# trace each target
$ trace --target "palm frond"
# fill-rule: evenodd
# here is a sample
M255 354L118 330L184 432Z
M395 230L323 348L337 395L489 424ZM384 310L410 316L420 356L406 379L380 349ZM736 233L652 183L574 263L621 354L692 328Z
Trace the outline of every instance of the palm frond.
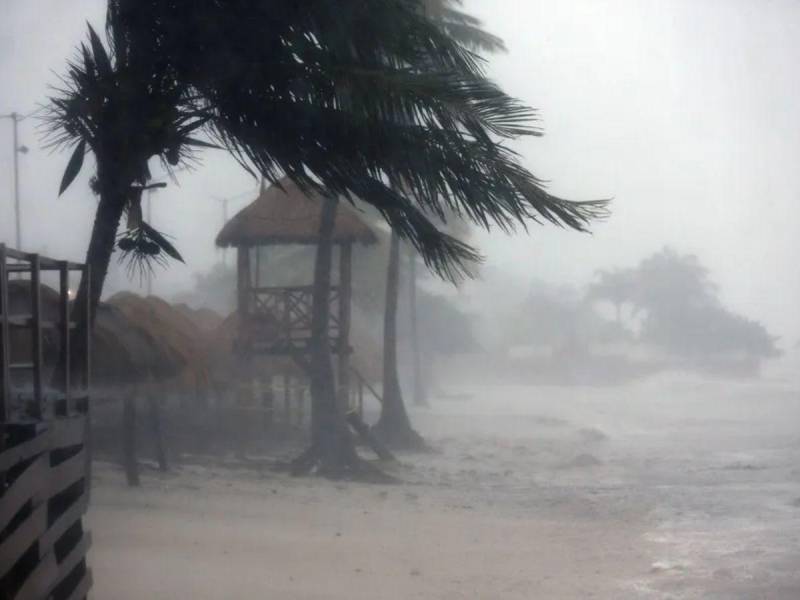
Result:
M485 78L483 62L474 49L501 49L501 41L482 33L480 22L459 10L457 1L383 0L338 3L327 0L222 1L198 3L193 0L109 0L106 50L95 32L68 69L64 87L52 101L51 123L54 143L74 145L84 140L101 161L123 155L132 180L144 184L149 177L148 160L157 155L169 166L189 161L211 143L228 150L249 172L275 182L285 174L302 186L361 200L374 205L397 232L421 251L429 265L448 278L459 274L465 261L478 258L474 250L441 232L430 220L454 214L488 228L495 226L508 230L541 220L583 231L606 210L604 201L572 202L550 195L504 142L515 137L539 135L534 111Z

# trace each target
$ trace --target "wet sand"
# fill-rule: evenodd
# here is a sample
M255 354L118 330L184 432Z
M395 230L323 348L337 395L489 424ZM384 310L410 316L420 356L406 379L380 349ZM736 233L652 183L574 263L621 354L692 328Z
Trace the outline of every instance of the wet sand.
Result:
M468 386L412 415L419 429L438 450L436 454L402 456L402 464L391 471L405 483L383 486L289 478L270 469L268 457L237 469L207 461L163 475L145 472L141 490L125 489L121 472L113 465L97 464L89 523L95 542L90 557L95 576L94 598L279 598L284 599L682 598L797 600L800 588L800 392L786 381L724 382L672 376L619 387L591 388Z

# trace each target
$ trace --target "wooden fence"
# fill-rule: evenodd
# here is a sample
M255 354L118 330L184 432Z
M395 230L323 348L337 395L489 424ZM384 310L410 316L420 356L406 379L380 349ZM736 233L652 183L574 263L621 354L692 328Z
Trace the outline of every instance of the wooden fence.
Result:
M0 244L0 600L85 599L92 582L85 556L92 539L81 523L89 501L88 394L89 354L87 342L78 353L70 348L70 334L79 335L70 319L70 274L76 270L88 277L85 266L11 250ZM43 276L49 273L57 278L58 305L55 318L48 318L42 304ZM48 364L44 356L57 357Z

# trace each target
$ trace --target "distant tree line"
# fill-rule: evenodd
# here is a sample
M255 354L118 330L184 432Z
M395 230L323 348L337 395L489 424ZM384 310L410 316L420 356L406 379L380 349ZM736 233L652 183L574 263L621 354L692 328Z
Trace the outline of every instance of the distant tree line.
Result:
M690 357L699 357L720 354L740 354L761 359L779 356L775 337L771 336L762 324L735 313L723 305L718 295L717 286L711 281L708 271L695 255L683 255L670 248L664 249L645 259L635 268L600 273L597 282L589 288L588 297L595 300L607 300L616 306L618 315L623 305L630 306L632 314L642 314L642 321L639 339L675 354Z
M738 358L757 362L780 356L777 341L760 322L736 313L724 305L707 270L694 255L682 254L668 247L642 260L636 267L599 271L595 281L583 291L567 286L555 287L539 281L533 284L522 308L509 324L507 338L512 345L539 344L558 348L568 346L574 351L602 344L622 343L643 345L659 351L664 355L700 364L722 358ZM598 309L604 302L611 306L613 317L609 319Z

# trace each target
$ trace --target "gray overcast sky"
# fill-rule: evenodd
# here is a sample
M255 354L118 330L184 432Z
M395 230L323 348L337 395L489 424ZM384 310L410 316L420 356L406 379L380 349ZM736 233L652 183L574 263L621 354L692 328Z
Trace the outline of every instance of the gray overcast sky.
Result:
M490 72L510 92L539 109L546 136L519 144L527 165L559 195L577 199L614 197L613 216L589 237L541 226L512 239L499 235L479 236L490 265L499 265L519 276L522 290L531 278L582 284L599 268L632 264L666 244L701 255L730 306L764 322L792 345L800 334L800 274L796 262L800 226L795 208L800 188L800 172L795 166L800 146L797 66L800 62L800 4L794 0L561 0L469 0L466 7L485 19L488 28L508 41L509 54L491 57ZM31 110L40 102L84 32L86 19L102 27L102 0L3 0L0 15L0 113ZM208 153L201 171L181 177L181 187L160 192L154 205L154 222L175 236L189 263L163 274L155 288L170 292L190 283L192 272L206 267L216 258L212 239L221 222L221 207L212 197L237 195L255 184L221 153ZM23 141L34 150L21 160L26 248L80 259L86 246L94 203L82 179L61 200L55 195L67 157L40 150L32 120L22 124ZM0 120L0 239L12 242L10 123Z

